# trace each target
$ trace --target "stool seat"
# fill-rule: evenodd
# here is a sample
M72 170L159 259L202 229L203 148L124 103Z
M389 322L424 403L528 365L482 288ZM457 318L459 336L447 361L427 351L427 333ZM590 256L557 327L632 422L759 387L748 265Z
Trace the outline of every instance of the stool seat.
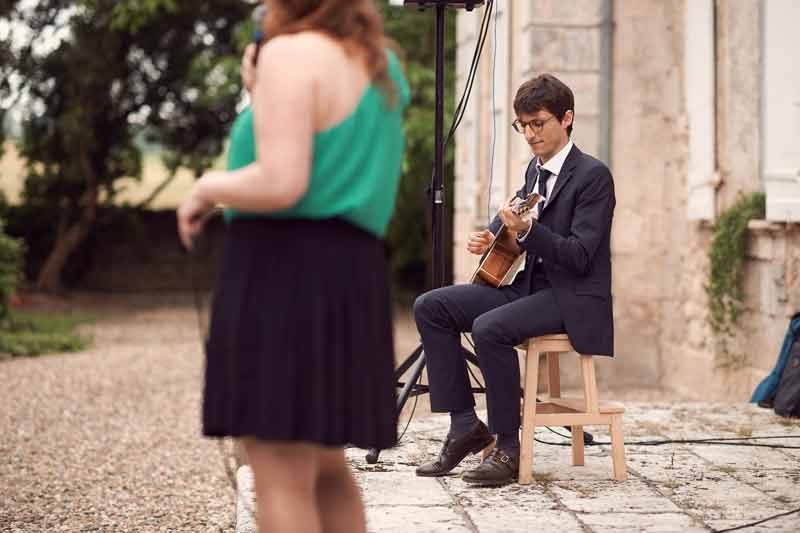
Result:
M574 352L575 350L570 342L567 334L552 334L533 338L528 340L527 344L529 348L531 343L535 343L539 352L552 352L556 353L569 352Z
M586 410L585 401L577 398L551 398L548 402L565 408L574 410L578 412ZM599 413L602 414L620 414L625 412L624 406L618 402L606 401L598 401Z
M624 408L620 403L599 401L592 355L579 354L583 381L583 398L562 398L560 388L559 356L564 353L575 352L567 334L553 334L528 339L525 363L522 414L522 429L519 480L520 484L529 484L533 477L533 462L534 434L536 426L569 426L572 434L572 465L584 465L583 425L605 425L610 428L614 479L621 481L627 479L624 451L624 442L621 425ZM542 353L547 355L549 398L540 403L536 397L539 381L539 357Z
M552 334L539 336L529 340L543 341L544 340L558 340L565 341L569 342L569 336L565 333L560 334Z

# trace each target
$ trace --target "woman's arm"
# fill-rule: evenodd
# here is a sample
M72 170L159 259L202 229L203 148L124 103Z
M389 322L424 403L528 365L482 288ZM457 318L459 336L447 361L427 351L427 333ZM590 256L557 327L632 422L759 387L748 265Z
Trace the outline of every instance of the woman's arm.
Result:
M308 188L312 154L314 116L315 72L314 63L319 60L313 49L313 41L298 35L277 37L266 44L259 55L258 70L252 93L257 162L236 171L210 171L196 182L187 198L178 209L178 223L181 240L190 249L192 238L201 231L205 220L203 215L218 204L245 211L266 212L286 209L299 201Z
M202 200L240 210L264 212L289 208L300 200L308 186L312 154L314 111L314 56L307 40L298 35L275 38L266 44L259 55L258 70L253 92L253 105L257 161L237 171L208 173L197 184L197 193Z

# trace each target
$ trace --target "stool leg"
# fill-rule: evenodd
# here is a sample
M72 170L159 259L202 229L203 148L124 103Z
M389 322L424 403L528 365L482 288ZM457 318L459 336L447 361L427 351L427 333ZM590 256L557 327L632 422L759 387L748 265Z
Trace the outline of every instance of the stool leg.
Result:
M625 460L624 439L622 431L622 415L617 414L611 416L611 437L613 460L614 479L618 481L625 481L627 478L627 472Z
M533 465L534 437L535 429L536 399L538 384L538 369L539 355L538 348L530 342L526 356L523 396L523 411L521 433L521 449L519 467L519 484L530 484L533 477L532 469Z
M595 369L592 356L580 355L582 375L584 386L585 412L592 414L599 414L598 400L598 396L596 380Z
M549 386L549 391L550 398L561 398L560 383L559 360L559 353L555 352L547 353Z
M584 466L584 443L583 426L571 425L572 455L572 464L575 466Z

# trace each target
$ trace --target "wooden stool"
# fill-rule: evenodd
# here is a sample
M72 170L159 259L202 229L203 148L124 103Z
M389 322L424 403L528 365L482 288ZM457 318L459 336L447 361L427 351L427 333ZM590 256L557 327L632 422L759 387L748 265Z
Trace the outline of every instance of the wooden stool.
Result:
M584 399L561 398L560 389L559 357L560 353L575 352L566 333L533 338L528 341L525 368L519 484L529 484L532 480L533 453L535 426L570 426L572 435L572 464L584 465L584 450L583 425L609 425L612 446L614 479L620 481L627 479L622 425L623 405L611 402L599 402L598 397L593 356L580 355ZM547 354L549 400L537 404L536 397L538 385L539 354Z

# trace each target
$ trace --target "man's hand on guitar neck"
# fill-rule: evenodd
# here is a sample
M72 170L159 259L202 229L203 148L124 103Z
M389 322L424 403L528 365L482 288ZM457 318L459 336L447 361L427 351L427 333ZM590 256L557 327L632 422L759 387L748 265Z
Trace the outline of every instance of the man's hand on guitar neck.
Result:
M528 232L533 224L532 220L535 216L532 211L528 210L524 217L514 211L519 200L515 195L507 200L498 213L499 217L506 227L506 228L515 233L524 232Z

